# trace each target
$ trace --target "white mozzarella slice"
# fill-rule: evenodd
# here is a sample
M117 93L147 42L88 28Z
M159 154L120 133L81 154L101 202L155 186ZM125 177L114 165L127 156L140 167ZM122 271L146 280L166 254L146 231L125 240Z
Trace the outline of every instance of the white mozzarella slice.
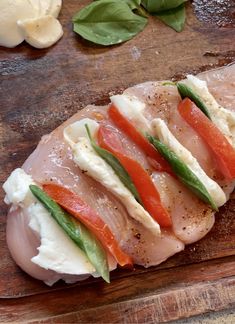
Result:
M65 140L71 145L69 146L73 146L73 144L77 142L77 140L81 137L89 139L87 131L85 127L86 124L89 128L90 133L93 138L95 137L99 127L99 124L95 121L89 118L85 118L83 119L78 121L66 127L63 133Z
M3 185L3 188L6 194L5 199L5 203L10 204L17 205L21 207L26 207L30 205L31 203L35 202L35 199L29 189L29 185L33 184L34 183L32 178L30 175L26 174L24 170L20 168L16 168L10 175Z
M86 256L68 236L63 230L49 214L49 213L39 202L28 206L28 211L30 218L29 226L40 236L41 243L38 249L38 254L31 259L32 262L45 269L53 270L58 273L78 275L83 274L91 274L95 272L94 267L90 263Z
M52 16L48 15L49 16L44 16L37 18L28 19L22 20L18 20L17 23L24 37L25 41L31 45L36 48L46 48L51 46L55 43L62 37L63 33L62 27L59 21Z
M39 13L37 7L32 5L31 1L21 0L1 0L0 3L0 46L10 47L14 47L23 42L24 36L21 29L18 26L16 21L21 20L38 17Z
M79 123L75 123L65 128L64 133L65 139L70 145L72 149L73 153L73 158L76 164L79 166L81 170L85 170L87 174L100 183L116 196L123 204L126 208L130 216L142 224L156 235L160 235L160 228L158 224L149 214L135 199L131 193L123 184L110 165L105 162L93 149L87 137L80 137L81 132L84 132L78 128ZM87 123L89 127L95 129L95 122L98 125L94 120L89 125L86 118L86 122L80 121L81 128L85 128L83 124ZM68 127L70 131L73 128L72 137L69 137L71 133L67 129ZM78 134L77 138L75 138L75 133L76 129Z
M199 97L203 100L209 111L213 122L221 131L235 148L235 112L230 110L226 109L219 105L215 99L209 91L206 81L203 81L196 77L192 75L188 75L186 80L184 81L186 85L193 89L192 90L196 92Z
M193 157L190 151L189 151L182 145L180 143L170 131L165 122L159 118L155 118L151 123L152 128L154 133L159 139L163 143L177 155L190 169L200 180L206 188L208 192L218 207L226 203L226 198L225 194L219 185L206 174L199 164L196 158Z
M121 94L123 95L119 95L111 96L111 102L117 107L121 114L125 116L128 120L134 124L138 125L137 126L141 131L150 132L150 129L149 124L147 120L144 116L145 104L139 100L139 99L134 96L127 95Z
M15 169L4 184L3 187L6 193L6 201L26 209L26 212L29 216L29 227L36 232L40 238L41 244L38 248L38 254L31 259L32 262L45 269L53 270L59 273L66 274L80 275L81 274L89 274L96 275L95 270L83 252L68 236L52 217L44 207L32 194L29 188L29 185L34 184L32 177L25 173L24 169Z

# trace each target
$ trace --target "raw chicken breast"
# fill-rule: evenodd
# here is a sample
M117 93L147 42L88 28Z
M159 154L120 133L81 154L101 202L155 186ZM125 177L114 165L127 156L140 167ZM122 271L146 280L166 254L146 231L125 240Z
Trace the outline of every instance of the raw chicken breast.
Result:
M76 114L50 134L43 137L36 149L24 163L23 168L37 183L55 183L65 186L75 192L95 210L108 225L119 243L121 248L133 258L134 263L146 267L159 264L176 253L184 249L184 245L200 240L210 230L214 223L214 212L190 192L183 185L166 173L152 172L152 178L160 194L163 203L171 215L173 224L172 230L163 230L160 237L154 235L128 215L124 206L109 192L101 185L89 177L74 164L71 150L63 139L63 129L69 124L86 117L93 119L100 123L104 123L116 128L114 124L107 117L107 107L88 106ZM162 85L162 82L149 82L127 89L124 93L135 96L146 104L145 116L150 120L156 116L164 119L173 134L192 153L209 176L225 186L228 185L227 195L233 190L233 184L229 186L222 177L207 147L195 132L186 124L177 111L177 105L180 99L175 87L170 85ZM73 280L84 279L84 276L74 278L72 275L60 274L38 267L29 260L37 254L37 248L40 244L40 240L28 226L28 221L24 210L17 210L8 214L7 234L8 246L13 257L21 268L34 277L43 280L47 283L52 283L60 278L73 281ZM209 88L218 101L230 110L235 97L225 91L234 87L235 77L235 65L226 68L201 74L200 78L207 80ZM127 136L120 131L126 154L135 159L148 171L153 171L144 154ZM16 244L20 239L21 251Z
M37 265L30 260L38 254L37 248L40 246L40 238L29 226L29 218L26 212L25 212L19 208L8 213L7 226L7 244L13 258L18 265L26 272L33 277L43 281L50 286L60 279L62 279L68 283L72 283L77 281L84 280L90 276L85 274L79 276L75 275L71 275L61 274L54 271L45 269Z
M159 191L161 194L161 198L164 204L167 208L170 214L172 215L173 231L177 238L181 240L186 244L192 243L197 241L208 233L212 227L214 223L214 214L211 210L206 204L202 202L191 192L182 184L178 181L169 175L164 173L160 173L154 172L152 178Z
M66 186L75 192L95 210L96 210L102 219L107 223L114 234L122 249L133 258L134 263L146 266L157 264L163 261L172 255L184 249L184 244L171 233L166 231L160 238L152 234L141 225L134 221L127 213L123 205L101 185L82 172L74 163L71 151L62 136L63 130L67 125L86 116L95 119L96 116L108 108L102 107L89 106L78 113L48 136L44 136L36 149L26 161L22 167L27 173L32 175L34 180L40 183L52 182ZM135 147L136 154L144 165L148 163L145 160L142 152L137 152L138 148ZM156 245L162 244L168 248L160 249L156 253ZM130 140L126 139L126 143L129 142L128 147L130 147Z

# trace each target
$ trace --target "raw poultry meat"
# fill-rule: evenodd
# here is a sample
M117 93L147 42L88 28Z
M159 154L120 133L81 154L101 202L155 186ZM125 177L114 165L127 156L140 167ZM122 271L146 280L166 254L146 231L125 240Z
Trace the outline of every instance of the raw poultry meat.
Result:
M67 187L77 194L93 208L108 225L124 252L131 256L135 264L147 267L159 264L171 256L183 250L185 245L199 240L209 232L215 222L214 211L200 200L176 179L165 172L158 172L154 170L142 150L127 137L121 130L117 130L113 122L108 118L107 113L108 106L88 106L73 116L50 134L43 137L36 149L23 164L22 168L28 174L39 184L48 183L56 183ZM114 128L119 132L126 154L139 162L149 172L160 194L161 199L171 216L173 225L171 229L162 229L161 236L155 235L139 223L129 216L125 208L116 197L100 184L87 175L74 163L71 149L63 138L63 131L65 127L74 122L87 117ZM163 85L163 82L157 82L147 82L130 88L124 91L125 94L135 97L146 104L145 115L149 121L156 117L161 118L165 121L173 134L196 158L207 174L222 186L228 197L233 190L233 183L229 183L224 180L207 146L192 128L182 119L177 110L180 97L175 87L171 85ZM44 269L31 261L32 257L37 255L37 249L40 245L40 237L28 225L30 219L25 208L10 209L7 222L7 240L10 251L17 264L30 275L51 284L60 279L70 282L84 279L90 275L86 273L77 275L66 273L59 273L50 269ZM201 80L206 80L210 91L221 105L234 111L235 94L234 90L235 78L235 64L224 68L203 73L198 76ZM110 256L110 271L117 266Z

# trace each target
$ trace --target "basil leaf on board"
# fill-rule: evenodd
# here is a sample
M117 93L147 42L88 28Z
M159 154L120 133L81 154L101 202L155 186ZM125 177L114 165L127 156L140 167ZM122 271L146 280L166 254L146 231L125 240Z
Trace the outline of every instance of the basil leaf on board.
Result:
M131 10L137 9L140 5L141 1L142 0L121 0L121 1L125 1L123 2L127 3ZM116 1L120 1L120 0L116 0Z
M143 17L148 18L149 16L149 15L146 10L145 10L143 6L141 6L141 0L112 0L115 1L119 2L121 1L125 2L130 8L133 12ZM96 1L103 1L101 0L93 0Z
M204 185L199 179L177 155L172 151L164 144L151 135L147 134L147 138L149 141L157 150L168 162L171 165L172 169L181 182L183 183L202 200L211 206L214 210L218 211L218 209L212 198Z
M125 2L129 6L131 10L137 9L138 7L139 5L140 7L141 0L112 0L115 1L119 2L121 1ZM103 1L101 0L93 0L96 1Z
M167 10L173 9L178 7L188 1L189 0L142 0L141 3L148 12L152 14L161 12Z
M113 154L97 145L91 136L88 125L87 124L85 125L92 147L100 157L104 159L112 168L121 181L124 185L133 195L137 201L141 204L142 204L141 199L137 190L131 178L126 170L121 164L119 161Z
M123 1L103 0L93 2L78 12L73 18L73 30L84 38L94 43L102 45L112 45L124 42L132 38L141 31L142 31L147 23L147 19L141 16L134 14L128 4Z
M91 232L87 230L85 226L76 219L66 212L53 200L41 189L35 185L30 185L30 189L33 194L43 205L47 209L51 215L61 227L68 235L80 249L84 251L87 256L89 260L96 270L106 282L110 283L109 272L109 268L108 264L107 255L104 249L101 244ZM59 253L59 251L55 251L55 253Z
M175 30L175 31L180 32L183 30L185 22L186 16L185 10L185 6L184 4L176 8L170 9L153 15L159 19L167 25Z
M186 98L187 97L192 100L201 111L210 119L211 119L210 114L207 107L198 95L189 87L185 84L181 82L178 82L177 84L177 88L180 95L182 99Z

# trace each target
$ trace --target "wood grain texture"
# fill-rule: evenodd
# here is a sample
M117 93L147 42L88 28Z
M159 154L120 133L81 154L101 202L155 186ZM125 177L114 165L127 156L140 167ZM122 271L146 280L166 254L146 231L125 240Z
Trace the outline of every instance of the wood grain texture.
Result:
M225 280L224 279L213 282L185 287L176 291L167 292L160 294L150 296L110 305L86 310L49 318L50 319L32 321L31 323L118 323L161 323L183 318L194 315L196 315L211 311L218 311L222 309L231 308L235 306L235 303L231 301L231 295L234 299L235 291L234 287L235 281L234 279ZM107 313L109 318L107 321Z
M192 5L187 5L187 21L184 31L179 34L165 26L161 22L151 19L146 29L129 42L110 48L106 48L88 43L72 32L71 17L80 8L89 1L66 0L60 17L64 30L64 36L59 43L47 50L36 50L23 43L15 49L0 48L0 146L1 150L0 169L0 185L12 170L21 165L34 148L42 135L49 132L81 108L90 103L103 104L108 102L109 93L116 93L132 85L150 80L178 79L190 72L197 72L224 65L235 60L235 32L233 19L235 10L234 1L228 1L227 8L220 12L220 23L209 14L214 14L214 10L205 9L205 1L194 1L199 19L194 15ZM6 246L5 229L7 207L2 203L3 193L0 188L0 297L9 299L0 301L0 321L8 321L20 319L33 320L55 317L55 322L67 321L90 321L95 318L101 322L107 320L108 315L113 322L125 321L123 315L127 313L126 322L141 321L152 322L168 320L191 315L210 309L220 309L234 304L234 281L231 277L235 272L233 256L235 252L235 224L234 219L235 201L231 201L220 211L214 228L203 240L186 248L183 252L171 258L160 266L148 269L139 268L133 273L119 270L113 273L111 286L105 285L99 280L91 279L72 287L60 283L51 288L23 273L12 261ZM199 308L193 306L194 300L205 295L204 304ZM169 316L163 310L158 314L158 303L165 303ZM210 0L211 9L217 1ZM188 301L187 307L183 308L184 300ZM218 298L214 300L213 294L217 294ZM24 297L13 301L14 297ZM224 297L226 290L229 296ZM207 297L211 304L207 304ZM180 300L177 307L176 300ZM195 275L190 276L193 270ZM67 316L62 314L73 313Z
M234 283L235 279L229 276L234 271L235 263L235 256L225 258L221 260L206 261L199 264L194 264L186 266L181 266L169 269L150 269L147 274L143 272L124 278L113 278L111 285L100 282L95 283L81 287L74 287L68 290L62 291L58 291L53 294L43 294L18 299L4 300L1 302L0 311L2 321L10 321L25 320L29 321L37 320L49 322L49 318L54 317L65 322L124 322L124 318L128 315L127 322L144 322L143 316L148 315L143 310L148 307L148 314L152 314L152 323L163 319L170 320L177 318L199 313L207 306L207 310L220 309L234 305L235 290Z

